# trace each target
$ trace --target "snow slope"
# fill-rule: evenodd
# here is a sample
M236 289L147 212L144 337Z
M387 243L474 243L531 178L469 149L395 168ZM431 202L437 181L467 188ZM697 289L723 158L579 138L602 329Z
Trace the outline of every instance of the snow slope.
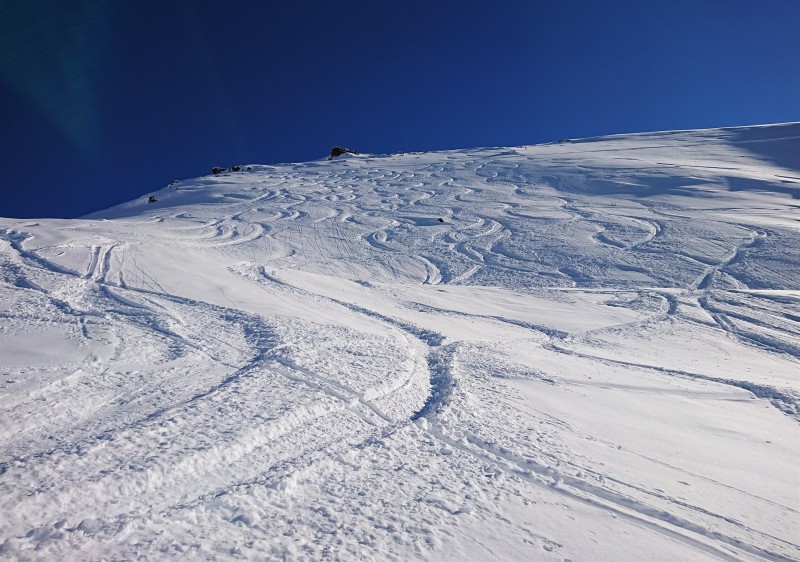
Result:
M800 560L800 123L752 127L613 136L533 146L374 156L350 154L331 161L265 166L178 182L147 197L77 220L0 220L0 556L11 559L99 559L638 560Z

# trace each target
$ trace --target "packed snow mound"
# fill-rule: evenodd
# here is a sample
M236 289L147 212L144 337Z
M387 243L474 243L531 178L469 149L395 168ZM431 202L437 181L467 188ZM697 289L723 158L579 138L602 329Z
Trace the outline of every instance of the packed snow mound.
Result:
M242 166L178 183L78 220L0 220L0 554L17 559L245 559L800 560L800 424L800 122L777 125L609 136L532 146L347 157L296 164Z

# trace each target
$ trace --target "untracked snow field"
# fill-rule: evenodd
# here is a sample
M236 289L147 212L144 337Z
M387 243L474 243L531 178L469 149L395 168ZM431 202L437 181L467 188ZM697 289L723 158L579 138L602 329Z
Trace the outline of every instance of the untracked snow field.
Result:
M271 560L800 560L800 123L765 126L611 136L533 146L387 155L354 155L299 164L260 166L182 181L125 204L76 220L0 219L0 558L24 560L246 559Z

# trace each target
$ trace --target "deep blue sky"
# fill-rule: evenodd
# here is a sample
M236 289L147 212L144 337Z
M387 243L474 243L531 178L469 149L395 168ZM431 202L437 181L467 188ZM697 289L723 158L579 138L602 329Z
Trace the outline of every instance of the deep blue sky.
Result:
M324 157L335 144L374 153L481 146L516 145L613 133L739 125L800 120L800 0L612 0L440 1L436 0L285 2L27 0L0 4L0 162L2 166L0 217L74 217L144 195L174 179L204 175L215 165L301 161Z

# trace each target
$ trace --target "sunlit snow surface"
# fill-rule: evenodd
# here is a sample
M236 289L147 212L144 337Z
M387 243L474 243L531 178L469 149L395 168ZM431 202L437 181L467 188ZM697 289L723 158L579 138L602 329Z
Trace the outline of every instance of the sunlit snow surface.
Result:
M343 157L330 161L267 166L184 181L115 208L78 220L0 220L0 557L46 560L156 559L705 560L800 560L800 123L772 126L618 136L525 147Z

